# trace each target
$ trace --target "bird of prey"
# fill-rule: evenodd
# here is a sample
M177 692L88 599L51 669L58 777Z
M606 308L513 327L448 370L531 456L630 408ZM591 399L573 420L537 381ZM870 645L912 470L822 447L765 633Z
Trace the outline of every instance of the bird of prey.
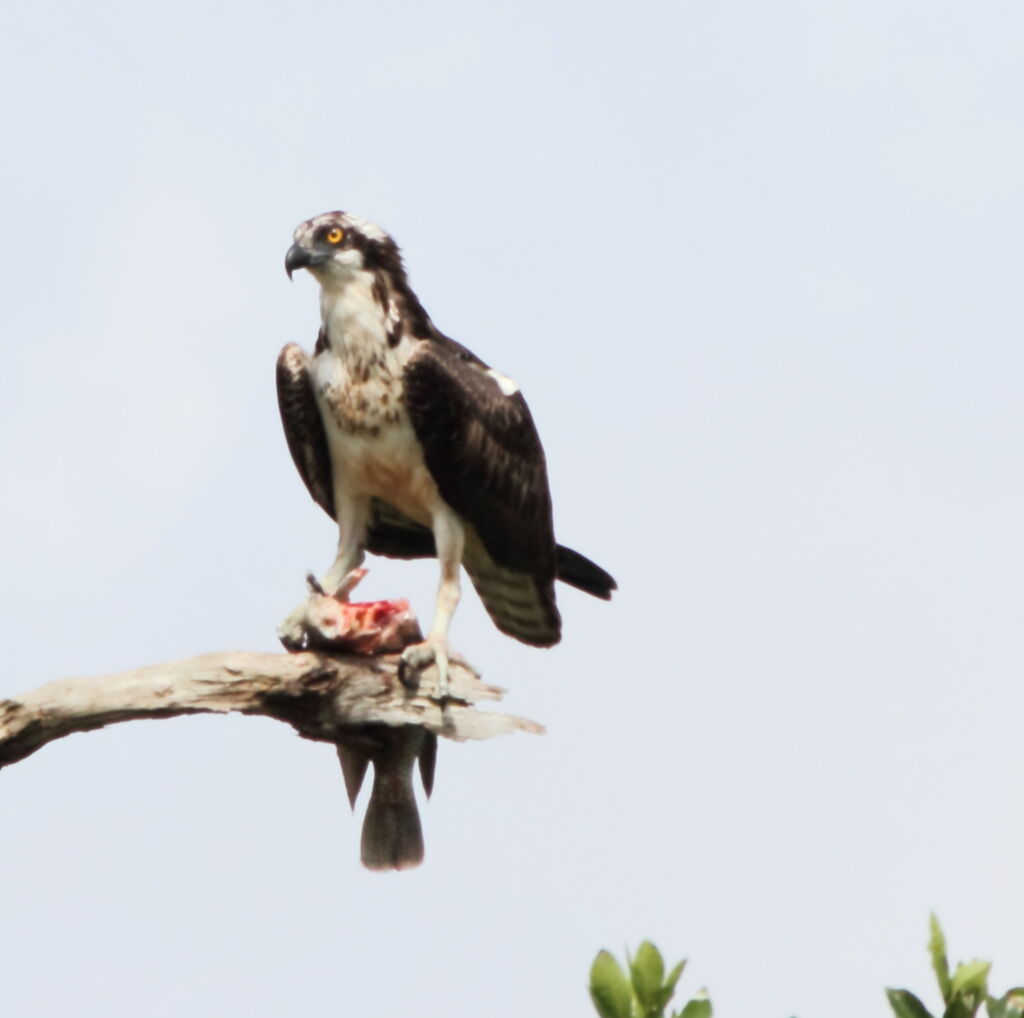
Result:
M440 695L447 693L449 625L460 597L460 566L464 566L497 629L527 644L546 648L559 642L561 622L555 599L555 579L607 600L617 585L608 573L575 551L556 544L544 454L532 417L516 384L436 328L409 284L398 247L383 229L350 213L324 213L299 225L285 260L287 274L306 268L320 284L321 325L312 357L296 344L286 344L277 361L277 391L285 434L293 460L313 499L339 524L336 558L319 583L327 593L345 596L347 576L361 565L365 551L398 558L437 556L441 573L434 619L426 639L402 652L400 674L407 679L435 663ZM282 640L301 640L283 624Z

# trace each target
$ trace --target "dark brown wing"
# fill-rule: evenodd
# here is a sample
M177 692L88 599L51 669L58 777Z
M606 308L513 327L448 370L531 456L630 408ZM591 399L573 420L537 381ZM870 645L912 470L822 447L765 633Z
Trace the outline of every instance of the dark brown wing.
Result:
M480 542L467 542L465 565L494 622L505 632L533 645L549 645L559 640L560 621L555 603L556 547L553 532L551 504L543 450L526 402L518 391L508 396L480 362L446 341L429 340L420 343L408 361L403 378L406 404L428 467L444 500L471 526Z
M277 391L280 414L288 447L296 467L314 501L324 509L331 518L335 517L331 463L323 421L315 400L309 369L309 356L299 345L292 343L283 348L277 360Z
M432 530L410 519L385 501L374 498L371 502L370 520L368 528L367 549L375 554L394 558L407 559L437 556Z
M333 472L323 420L316 402L310 372L310 357L298 344L288 344L282 349L277 362L277 394L285 437L294 463L312 498L331 518L335 519ZM401 558L429 557L436 554L432 532L380 500L373 499L367 538L367 549L376 554Z

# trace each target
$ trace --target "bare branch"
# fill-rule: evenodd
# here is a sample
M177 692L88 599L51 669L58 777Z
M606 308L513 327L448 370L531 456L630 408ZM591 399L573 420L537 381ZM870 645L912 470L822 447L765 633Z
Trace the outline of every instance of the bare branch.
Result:
M350 799L354 804L368 763L374 763L374 785L363 829L362 858L373 869L406 868L423 859L422 837L412 789L412 774L417 761L428 793L432 785L436 735L456 740L481 739L515 731L542 732L542 726L521 718L475 709L478 703L500 700L503 690L483 683L468 665L453 657L450 670L450 697L442 704L431 698L429 685L410 691L398 679L398 655L327 654L307 651L287 654L243 652L213 653L110 675L54 681L16 699L0 700L0 767L20 761L54 739L128 720L168 718L187 714L236 712L269 717L288 723L303 737L336 744Z
M414 725L453 740L481 739L518 730L541 733L542 727L525 719L473 709L478 702L499 700L504 691L481 682L471 668L455 659L451 668L451 700L443 706L429 697L430 689L409 690L397 680L397 656L328 655L310 652L291 654L220 652L110 675L54 681L16 699L0 700L0 767L19 761L54 739L124 721L173 717L187 714L236 712L265 716L289 723L304 738L337 743L350 728L376 723L392 726Z

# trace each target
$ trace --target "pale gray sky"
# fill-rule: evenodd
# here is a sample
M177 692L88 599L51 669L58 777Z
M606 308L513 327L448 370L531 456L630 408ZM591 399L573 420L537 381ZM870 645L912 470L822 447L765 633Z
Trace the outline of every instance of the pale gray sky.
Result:
M316 335L315 285L285 278L282 259L298 220L345 207L386 226L404 247L413 284L438 325L521 383L548 448L559 538L608 566L622 587L611 606L564 591L565 642L541 653L500 636L468 593L453 625L453 643L510 693L507 708L547 723L547 736L441 748L435 798L424 810L428 860L418 872L383 877L364 873L334 754L267 721L205 718L129 725L60 742L0 775L0 950L5 1015L116 1018L243 1015L590 1015L584 980L594 952L653 938L669 956L692 958L683 989L709 985L720 1016L884 1016L883 984L931 988L923 947L929 909L945 921L953 955L994 957L997 987L1024 979L1022 767L1024 310L1022 7L1016 2L585 3L75 4L8 4L0 24L0 186L3 370L0 374L5 696L59 676L99 673L215 649L274 649L274 626L301 595L303 572L330 564L334 532L298 481L281 437L272 382L278 348ZM376 562L364 588L368 596L407 596L429 618L436 575L431 565Z

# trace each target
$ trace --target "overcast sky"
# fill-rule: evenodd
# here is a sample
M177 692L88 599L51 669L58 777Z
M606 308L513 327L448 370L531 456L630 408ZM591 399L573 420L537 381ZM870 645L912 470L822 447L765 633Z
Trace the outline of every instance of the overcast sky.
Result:
M468 590L453 625L452 643L509 693L506 708L546 723L549 734L441 747L435 796L423 812L428 860L418 872L366 874L333 750L259 718L201 718L129 724L55 744L0 775L0 1010L14 1017L590 1015L585 980L594 952L653 938L671 958L691 957L682 990L708 986L722 1018L857 1018L886 1014L882 985L911 985L935 1001L924 951L930 909L946 923L953 957L994 957L997 988L1024 981L1022 685L1024 346L1023 10L1018 2L557 2L72 4L8 3L0 24L0 330L3 697L62 676L97 674L218 649L275 650L274 627L302 595L304 572L330 565L336 535L295 474L281 434L272 380L279 347L316 337L316 285L306 276L288 284L282 260L298 221L338 207L382 223L403 245L412 283L438 326L520 382L548 450L558 536L613 571L621 590L611 605L563 589L564 642L545 653L500 636ZM366 596L407 596L430 619L437 566L373 561Z

